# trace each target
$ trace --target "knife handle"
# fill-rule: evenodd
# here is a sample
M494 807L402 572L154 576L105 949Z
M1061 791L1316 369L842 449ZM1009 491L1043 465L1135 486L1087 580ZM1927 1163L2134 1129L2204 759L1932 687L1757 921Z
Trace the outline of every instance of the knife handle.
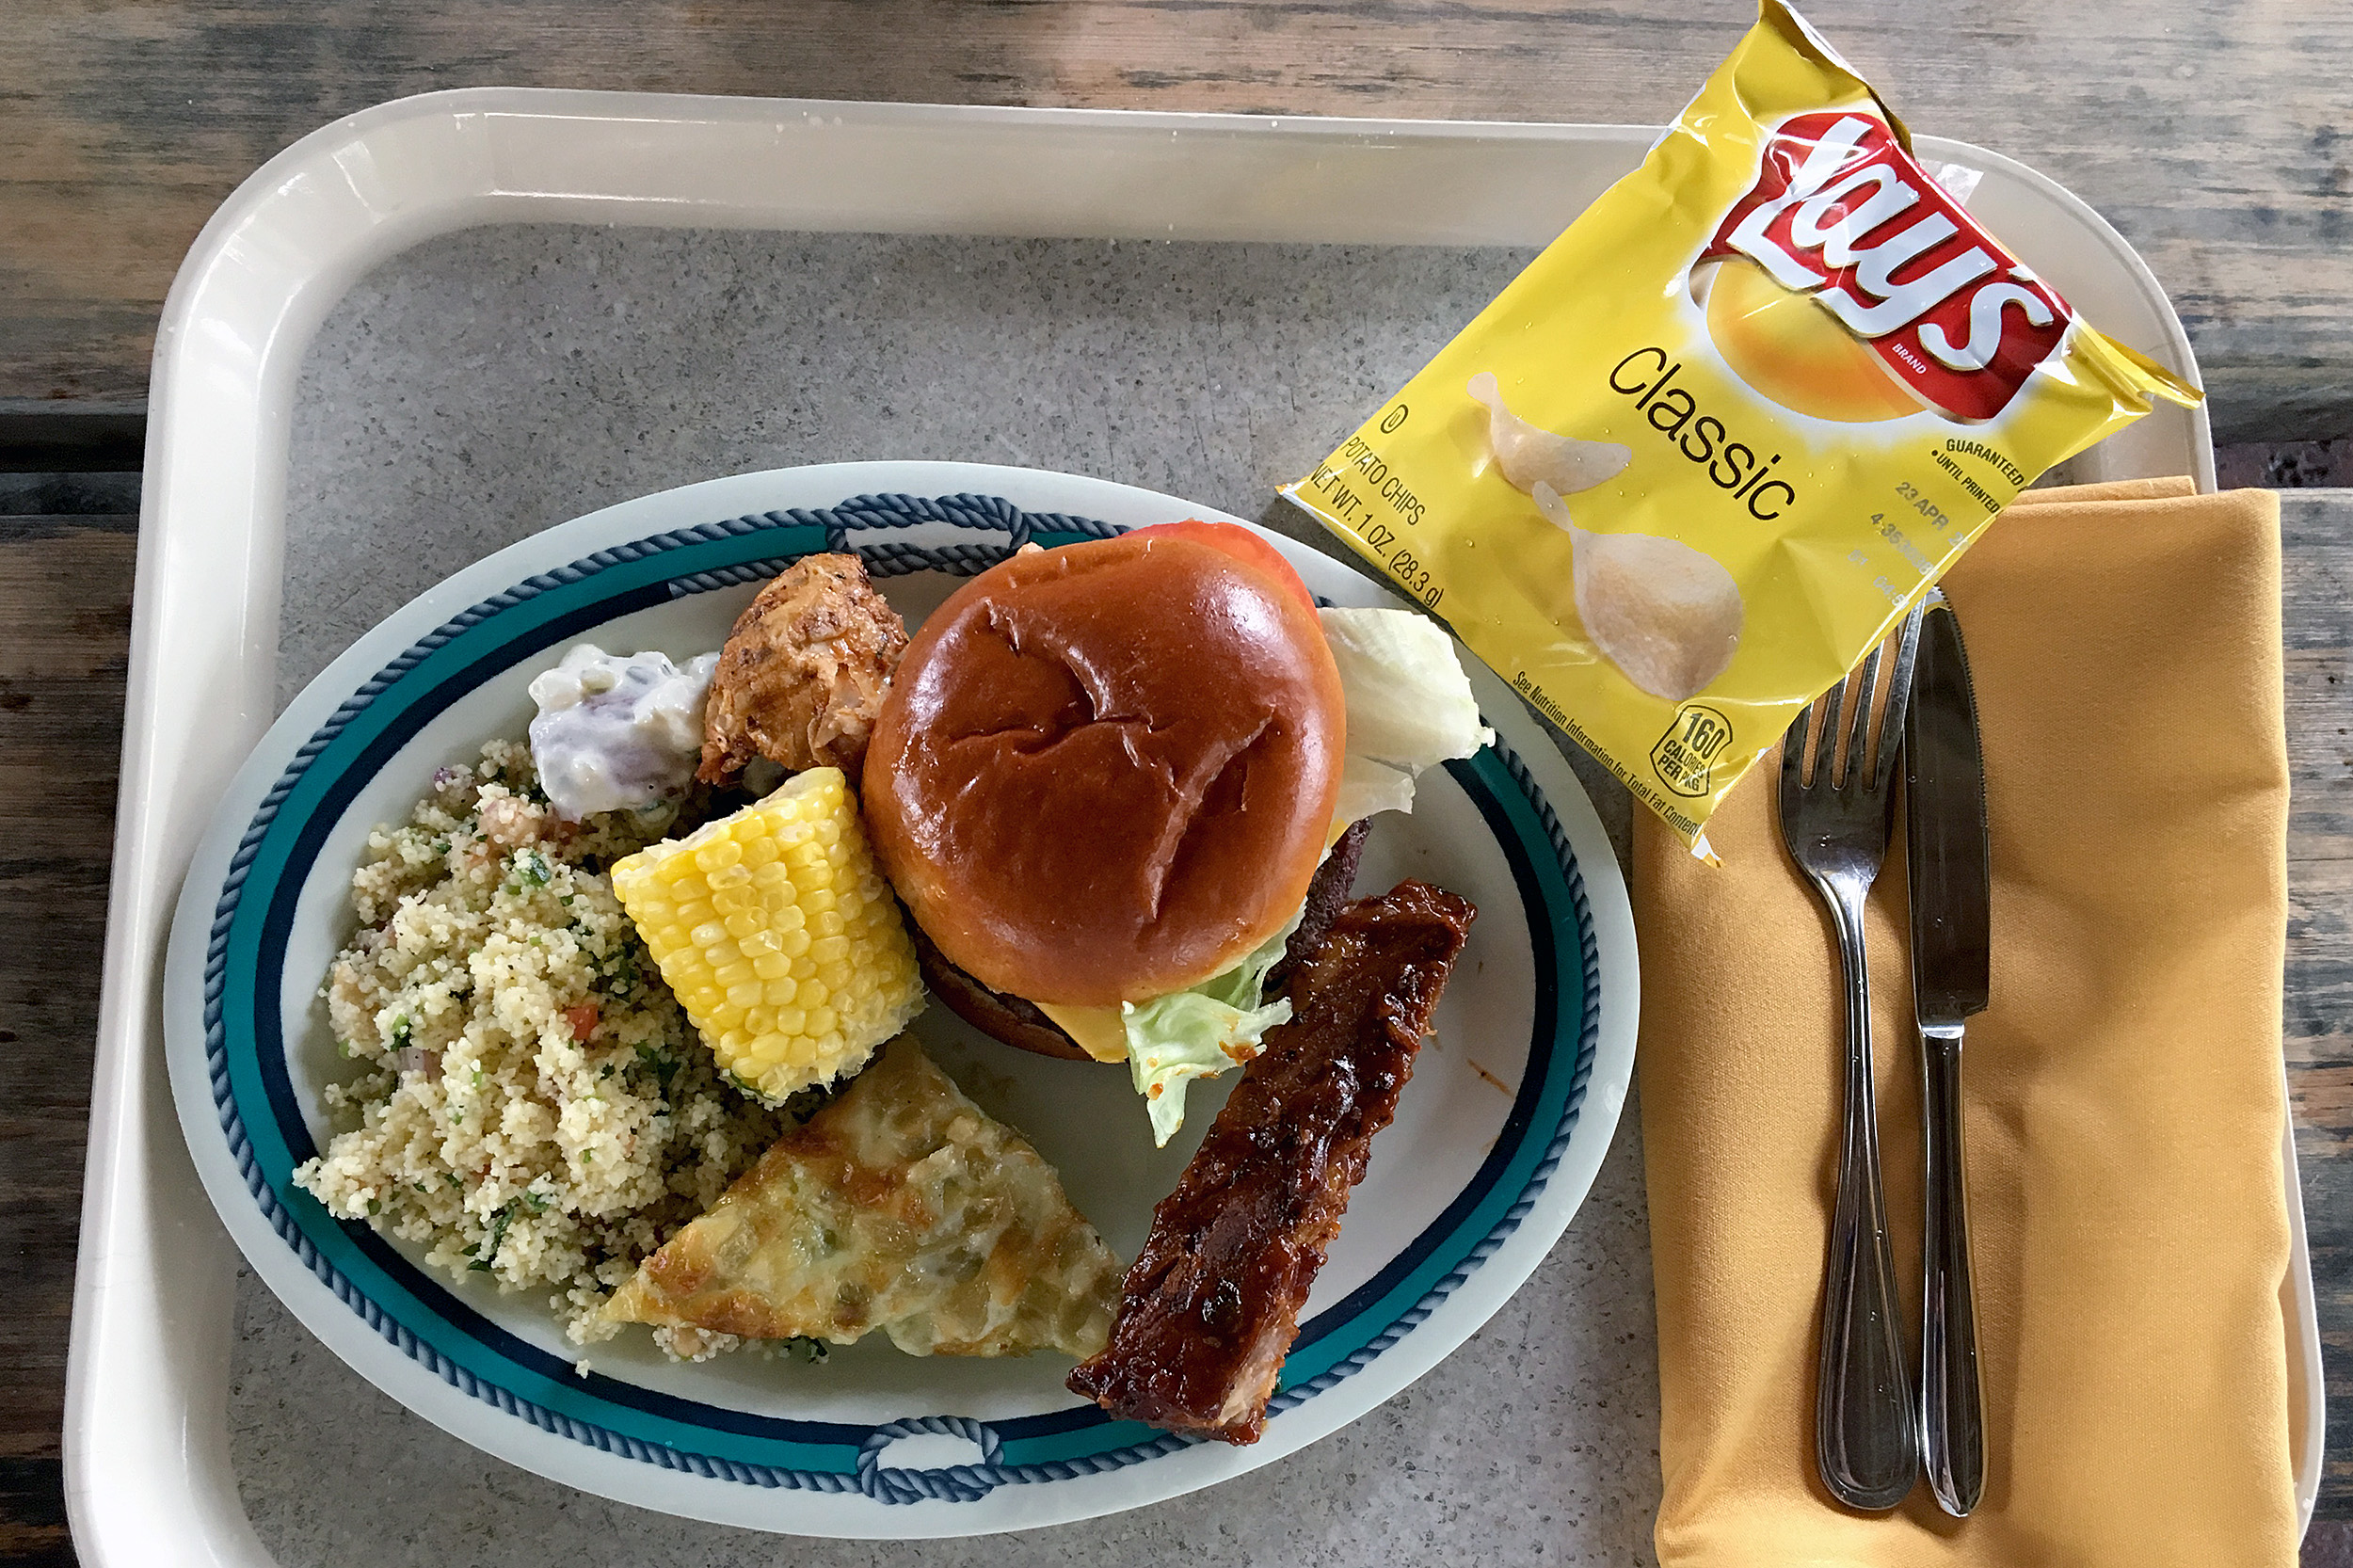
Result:
M1966 1211L1961 1086L1961 1026L1923 1029L1925 1178L1926 1208L1923 1245L1922 1434L1925 1469L1940 1507L1951 1516L1965 1517L1977 1505L1984 1485L1985 1446Z

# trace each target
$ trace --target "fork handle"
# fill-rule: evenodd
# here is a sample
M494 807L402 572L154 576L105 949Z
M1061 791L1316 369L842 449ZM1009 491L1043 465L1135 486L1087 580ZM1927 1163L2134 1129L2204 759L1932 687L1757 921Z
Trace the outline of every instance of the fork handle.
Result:
M1868 979L1864 947L1861 894L1841 889L1831 900L1848 997L1848 1046L1836 1197L1824 1289L1816 1422L1817 1469L1827 1489L1847 1507L1873 1512L1896 1508L1912 1489L1919 1470L1919 1415L1911 1394L1881 1173L1872 1061Z
M1982 1496L1985 1448L1966 1212L1960 1076L1963 1028L1953 1025L1923 1028L1925 1185L1922 1375L1924 1458L1931 1488L1943 1511L1958 1518L1969 1514Z

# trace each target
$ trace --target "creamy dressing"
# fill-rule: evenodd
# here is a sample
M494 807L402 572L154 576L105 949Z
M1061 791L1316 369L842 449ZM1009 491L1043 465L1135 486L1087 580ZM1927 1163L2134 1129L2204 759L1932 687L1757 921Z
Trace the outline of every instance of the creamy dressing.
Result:
M531 751L543 789L559 815L571 822L598 812L648 807L684 791L694 776L703 743L705 703L718 654L698 655L680 670L664 653L652 651L622 656L585 643L570 648L557 666L535 678L528 691L540 711L530 726Z

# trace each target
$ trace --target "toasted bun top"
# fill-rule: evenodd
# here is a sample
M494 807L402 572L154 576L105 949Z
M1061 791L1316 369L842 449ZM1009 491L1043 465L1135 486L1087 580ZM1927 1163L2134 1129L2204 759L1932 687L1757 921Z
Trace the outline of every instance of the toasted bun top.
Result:
M1300 906L1323 849L1337 792L1346 726L1339 678L1315 615L1261 571L1187 537L1101 540L1013 557L967 584L933 614L910 642L874 729L863 772L864 810L878 860L919 923L949 959L994 989L1036 1002L1106 1006L1184 988L1226 968L1272 937Z

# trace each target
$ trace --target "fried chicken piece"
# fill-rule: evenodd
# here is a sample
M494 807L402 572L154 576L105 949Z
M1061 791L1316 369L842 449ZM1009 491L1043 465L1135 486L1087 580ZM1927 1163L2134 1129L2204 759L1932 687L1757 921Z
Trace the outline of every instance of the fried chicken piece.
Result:
M1256 1442L1308 1294L1369 1159L1371 1138L1390 1121L1437 1001L1477 911L1465 898L1409 880L1378 898L1362 899L1337 912L1323 941L1295 968L1289 991L1294 1017L1268 1032L1264 1052L1254 1058L1173 1192L1157 1206L1146 1244L1127 1275L1108 1347L1075 1368L1066 1384L1115 1416L1238 1445Z
M764 757L793 772L830 764L856 779L871 730L908 637L902 618L874 589L857 555L826 553L803 557L769 583L735 624L725 645L707 699L704 745L696 776L713 785L731 782L755 757Z

